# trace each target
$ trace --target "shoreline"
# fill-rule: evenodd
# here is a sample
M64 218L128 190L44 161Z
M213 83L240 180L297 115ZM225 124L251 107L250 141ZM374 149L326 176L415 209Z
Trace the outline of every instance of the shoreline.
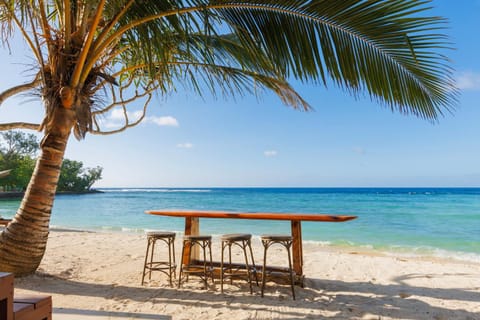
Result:
M304 267L306 278L306 288L295 287L297 300L292 300L289 287L268 281L264 299L260 297L259 290L256 286L253 295L249 294L248 285L243 281L234 281L234 285L226 284L225 294L221 294L218 280L205 291L199 281L193 277L181 289L171 288L165 275L154 272L151 282L144 286L139 285L146 246L146 235L114 232L93 232L82 230L58 230L52 229L45 256L36 274L14 280L17 293L33 294L37 293L53 295L54 319L123 319L128 318L151 319L229 319L380 319L476 319L480 311L480 263L469 263L440 259L411 258L387 256L360 251L344 251L309 243L304 243ZM253 246L256 262L260 264L262 252L261 244L254 240ZM282 250L268 262L274 265L284 265ZM215 261L219 259L219 241L214 239L212 249ZM181 236L177 235L176 254L179 259ZM162 246L158 252L165 254L165 250Z
M366 255L372 255L390 257L395 257L433 260L444 261L449 261L463 263L480 263L480 253L460 251L447 250L439 248L429 247L424 246L417 248L413 248L406 246L400 246L396 245L379 249L370 245L346 243L338 244L327 241L311 240L303 240L303 246L315 246L327 250L338 252L348 253L353 252ZM61 226L51 225L49 231L58 232L75 232L96 233L109 234L107 233L134 235L145 235L147 231L152 231L155 229L135 229L123 227L116 228L112 227L106 228L77 228L66 226ZM176 232L178 237L184 234L182 230L165 230ZM259 241L260 235L256 234L252 234L252 239L256 239ZM217 234L212 234L213 239L217 239L222 235L219 233ZM0 231L5 226L0 225Z
M312 245L331 250L345 252L357 251L363 254L369 254L385 256L390 256L410 258L423 258L430 259L449 260L461 262L465 262L480 263L480 253L476 254L474 252L454 251L431 247L423 247L420 249L397 245L383 249L373 248L372 245L354 244L338 244L327 241L311 240L303 240L303 246ZM51 226L51 231L65 231L88 232L113 233L137 235L143 235L152 230L148 229L114 228L96 228L89 229L58 226ZM176 232L178 236L183 235L183 231L177 230L166 230ZM259 239L260 235L256 234L252 234L252 239ZM212 234L213 238L218 238L222 235L219 233L217 234Z

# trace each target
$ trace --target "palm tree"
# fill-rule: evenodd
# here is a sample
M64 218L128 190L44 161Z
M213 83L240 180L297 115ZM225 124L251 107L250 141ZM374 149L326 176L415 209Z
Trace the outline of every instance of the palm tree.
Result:
M288 83L289 78L316 85L334 84L355 95L365 92L373 99L396 111L434 120L455 106L457 93L452 83L450 63L442 53L449 45L441 30L446 22L442 18L423 16L428 1L396 0L313 0L164 0L160 1L134 0L0 0L1 37L4 44L16 36L21 36L30 49L35 62L30 82L6 90L0 94L0 104L8 98L20 94L31 93L41 98L46 116L41 124L19 122L0 124L0 130L16 128L41 130L44 134L35 170L17 213L0 237L0 269L21 275L35 272L45 252L51 211L63 157L71 131L77 139L83 139L86 134L110 134L125 130L141 122L153 93L163 95L173 92L181 85L200 95L207 93L228 98L270 90L277 94L284 103L298 109L309 110L310 106ZM102 116L119 109L124 117L123 126L109 131L102 128Z

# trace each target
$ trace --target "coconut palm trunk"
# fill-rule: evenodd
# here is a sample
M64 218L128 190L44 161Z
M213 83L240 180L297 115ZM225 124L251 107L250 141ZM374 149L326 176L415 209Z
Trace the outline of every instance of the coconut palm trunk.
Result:
M17 213L1 235L0 248L0 271L13 272L17 275L22 275L30 273L38 267L43 257L46 247L49 231L50 217L64 154L73 123L73 111L59 106L54 116L55 125L53 125L42 141L40 155L37 161L35 169L25 194Z

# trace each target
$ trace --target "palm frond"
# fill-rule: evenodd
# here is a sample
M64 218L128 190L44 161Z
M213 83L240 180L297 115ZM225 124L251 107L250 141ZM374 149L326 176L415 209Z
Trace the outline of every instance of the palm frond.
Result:
M291 87L289 83L276 77L224 66L204 64L198 64L184 63L178 65L181 72L175 74L179 76L177 80L184 85L190 85L195 91L201 95L203 90L207 87L212 89L212 93L215 95L219 94L226 98L232 99L239 95L252 94L258 97L267 89L274 92L281 100L285 104L299 109L308 110L312 107ZM199 85L199 80L203 80L203 85Z
M387 104L392 109L426 118L434 119L456 104L456 93L451 76L452 71L448 60L438 51L448 48L449 44L445 36L439 33L445 22L443 18L419 16L428 9L425 5L429 1L405 1L399 0L379 1L330 1L326 0L312 1L263 1L216 1L224 7L216 9L229 25L233 26L241 41L247 45L257 44L270 56L287 77L294 77L302 80L326 83L326 75L335 83L357 95L365 90L374 98Z
M366 92L372 99L377 100L394 110L430 119L434 119L453 108L457 100L457 92L454 86L450 64L442 52L450 47L447 38L441 33L446 21L438 17L422 16L428 9L429 1L399 0L347 0L341 1L319 0L315 1L299 0L262 0L258 1L236 0L219 0L215 1L199 0L160 1L136 2L120 20L117 30L126 30L120 41L144 47L138 53L151 67L151 75L158 71L158 61L168 61L172 47L164 46L166 37L184 38L181 42L190 46L182 48L181 57L188 61L201 61L208 64L225 63L219 57L220 50L211 50L211 39L228 34L248 53L243 58L238 55L228 65L247 71L257 71L263 67L271 71L273 64L277 76L282 79L298 79L305 82L327 85L332 82L356 96ZM191 36L203 33L207 41L191 46ZM257 56L268 57L267 65L254 61Z
M257 94L266 88L275 92L283 102L295 108L306 110L310 109L310 105L297 94L266 56L259 52L256 53L240 45L236 38L231 35L222 36L217 34L209 35L197 33L188 36L173 34L152 41L162 41L160 47L166 50L156 59L153 70L149 58L143 54L149 48L139 45L130 47L122 53L121 60L132 73L124 73L124 79L130 79L133 73L138 80L137 84L147 85L154 78L159 84L158 89L165 94L176 90L177 85L183 85L193 90L201 96L208 92L214 96L233 97L247 93ZM205 47L205 42L209 44L208 48ZM152 42L148 42L149 47Z

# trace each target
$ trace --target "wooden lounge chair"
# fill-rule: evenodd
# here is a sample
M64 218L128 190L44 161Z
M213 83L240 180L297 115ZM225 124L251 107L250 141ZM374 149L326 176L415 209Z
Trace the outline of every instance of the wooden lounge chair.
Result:
M0 218L0 226L5 226L12 220L10 219L5 219L1 217Z
M14 287L13 283L14 279L13 274L0 272L0 319L5 320L52 320L52 301L51 296L39 295L31 296L33 295L14 295Z

